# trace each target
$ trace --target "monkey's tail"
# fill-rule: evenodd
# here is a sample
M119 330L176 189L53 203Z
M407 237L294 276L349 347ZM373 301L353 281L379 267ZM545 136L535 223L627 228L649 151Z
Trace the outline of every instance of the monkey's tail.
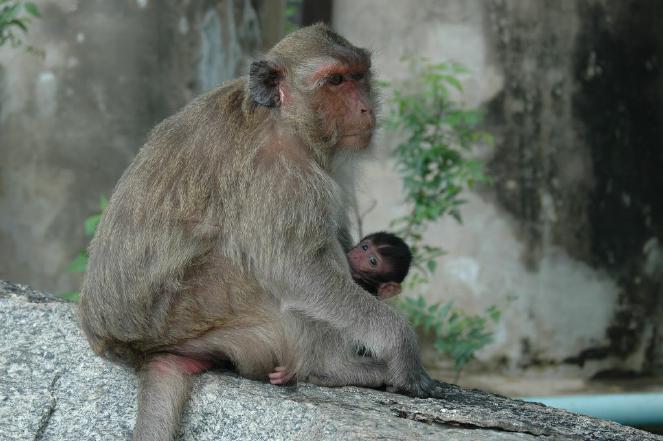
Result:
M187 368L187 359L173 354L161 354L152 356L138 371L139 379L138 412L133 437L133 441L146 441L169 440L175 437L184 405L189 395L191 388L191 376Z

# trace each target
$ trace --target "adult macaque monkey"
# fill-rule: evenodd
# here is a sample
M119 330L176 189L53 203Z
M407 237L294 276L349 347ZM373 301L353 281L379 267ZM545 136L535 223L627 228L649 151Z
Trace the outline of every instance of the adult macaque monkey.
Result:
M118 183L93 239L80 305L81 325L95 353L136 368L139 374L138 415L133 439L169 440L176 431L182 407L190 388L190 377L221 360L230 360L242 376L263 379L277 366L286 366L305 380L309 371L326 372L321 384L387 385L391 390L422 397L438 394L438 387L421 367L415 333L397 313L357 285L351 278L345 253L350 247L345 208L347 182L341 179L340 157L363 152L369 145L376 124L369 55L321 24L290 33L260 60L251 65L249 77L231 81L203 96L157 126ZM318 335L332 331L334 344L363 345L374 356L375 364L364 364L316 344ZM307 355L312 344L318 349Z

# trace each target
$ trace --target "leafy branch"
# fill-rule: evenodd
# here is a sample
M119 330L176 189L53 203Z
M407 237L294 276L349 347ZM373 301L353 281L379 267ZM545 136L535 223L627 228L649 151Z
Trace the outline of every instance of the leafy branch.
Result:
M22 43L21 34L27 34L28 30L28 25L33 18L39 18L41 15L39 10L35 3L31 2L26 2L11 0L0 0L0 46L8 43L14 48L19 47Z
M409 93L395 90L392 100L393 110L387 122L387 129L405 134L405 139L395 148L396 168L402 178L406 204L408 208L407 214L395 220L392 224L407 242L412 244L415 257L415 266L423 282L436 270L436 259L443 254L442 248L422 244L423 236L429 224L448 214L462 224L460 208L466 201L461 198L461 192L487 180L481 163L468 155L480 144L492 144L492 137L487 133L477 129L482 120L482 114L477 110L467 110L452 98L452 90L462 94L463 89L458 75L468 73L466 69L456 64L419 64L415 68L415 85L408 85L413 91Z
M401 307L415 328L421 329L424 336L432 336L434 340L433 346L439 353L448 354L454 361L454 367L457 377L466 364L473 359L476 351L493 342L494 338L492 332L485 330L489 319L495 324L499 322L501 313L497 307L491 306L485 310L486 316L468 314L460 309L456 308L453 301L428 305L426 301L421 295L416 298L407 298L401 303Z
M430 64L415 62L413 79L393 92L391 116L387 120L387 129L400 134L403 138L394 151L396 167L402 179L407 213L391 222L397 232L411 247L413 254L413 271L408 278L407 287L411 289L429 282L437 267L437 259L445 253L441 248L424 242L424 234L430 224L448 214L462 224L460 208L466 201L461 197L462 191L473 188L478 182L488 182L481 163L471 156L477 145L492 145L492 136L478 129L483 115L477 110L464 108L453 96L464 92L458 76L468 74L465 68L453 63ZM492 341L492 333L486 330L488 323L487 317L468 314L454 306L453 301L428 305L423 296L401 300L400 306L412 324L424 334L434 336L434 349L453 358L457 376L477 351ZM492 305L485 313L494 323L499 320L500 311Z

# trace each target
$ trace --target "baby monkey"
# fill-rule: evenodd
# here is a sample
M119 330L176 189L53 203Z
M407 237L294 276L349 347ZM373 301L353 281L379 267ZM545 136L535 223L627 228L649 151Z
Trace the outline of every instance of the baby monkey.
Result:
M381 300L385 300L399 294L401 290L401 283L408 273L412 260L412 254L407 244L400 238L393 234L385 232L377 232L366 236L346 254L352 277L357 284ZM278 366L269 375L270 384L280 385L289 383L294 378L294 372L288 371L286 367Z
M401 292L401 283L408 273L412 260L412 254L407 244L400 238L390 233L384 232L378 232L366 236L354 247L347 254L347 258L354 281L367 291L383 300L393 297Z

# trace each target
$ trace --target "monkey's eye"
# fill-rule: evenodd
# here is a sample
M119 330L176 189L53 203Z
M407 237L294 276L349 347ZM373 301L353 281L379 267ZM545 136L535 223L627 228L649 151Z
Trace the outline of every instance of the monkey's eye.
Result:
M368 245L366 244L361 244L361 249L365 251L369 250L368 249Z
M365 74L362 72L356 72L358 73L353 73L351 76L352 80L356 81L360 81L365 78Z
M344 79L343 75L337 74L335 74L328 77L328 83L332 85L337 85L341 84L344 80Z
M370 255L369 260L370 265L374 267L377 266L377 258L375 256L371 256Z

